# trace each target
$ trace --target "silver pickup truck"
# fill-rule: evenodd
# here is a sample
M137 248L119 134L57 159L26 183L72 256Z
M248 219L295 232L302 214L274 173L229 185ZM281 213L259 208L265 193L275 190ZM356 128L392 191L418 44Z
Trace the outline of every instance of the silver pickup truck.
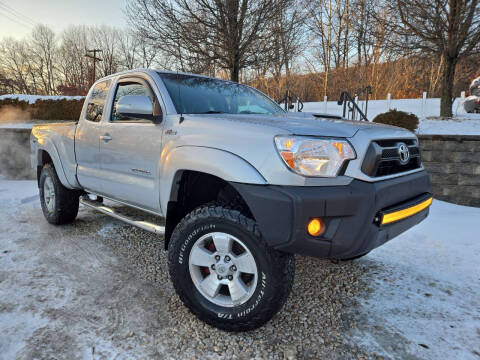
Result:
M283 306L292 287L294 275L294 253L323 258L350 259L362 256L420 222L427 216L432 199L428 176L422 167L417 137L404 129L365 122L347 121L334 116L299 113L287 113L268 97L251 87L204 76L149 70L135 70L112 75L97 81L89 91L78 122L34 126L31 136L32 164L37 173L41 204L47 222L57 225L72 222L77 216L79 203L155 233L163 235L165 248L169 251L169 272L174 286L183 303L203 321L227 331L242 331L257 328L273 317ZM149 213L165 218L165 227L145 219L138 213ZM116 204L137 209L131 214L119 211Z

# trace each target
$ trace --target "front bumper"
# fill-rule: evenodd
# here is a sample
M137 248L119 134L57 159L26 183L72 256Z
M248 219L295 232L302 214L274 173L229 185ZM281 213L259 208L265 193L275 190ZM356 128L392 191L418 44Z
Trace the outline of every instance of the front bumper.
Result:
M257 222L263 236L270 246L286 252L303 254L316 257L344 259L361 255L381 245L425 219L428 214L428 206L402 219L386 224L381 225L381 218L384 214L412 207L428 199L430 190L429 178L425 170L416 173L387 180L370 183L354 179L349 185L312 187L304 186L272 186L232 183L245 200ZM326 225L326 230L320 237L311 237L306 230L307 222L314 217L322 218Z

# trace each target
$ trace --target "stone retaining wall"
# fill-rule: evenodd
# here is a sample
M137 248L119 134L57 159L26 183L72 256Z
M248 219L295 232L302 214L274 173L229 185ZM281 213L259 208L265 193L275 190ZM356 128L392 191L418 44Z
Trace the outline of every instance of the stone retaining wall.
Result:
M423 164L430 176L432 185L432 191L436 198L453 203L470 206L480 207L480 136L472 135L420 135L419 138Z
M423 163L431 178L433 195L438 199L463 205L480 207L480 136L472 136L464 135L460 136L444 135L419 135ZM8 179L16 179L35 178L34 172L30 169L29 146L30 129L0 129L0 175Z

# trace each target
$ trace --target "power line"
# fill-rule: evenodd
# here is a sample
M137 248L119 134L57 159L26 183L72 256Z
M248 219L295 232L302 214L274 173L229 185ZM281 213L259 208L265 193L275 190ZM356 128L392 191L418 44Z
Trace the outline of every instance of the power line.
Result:
M3 8L1 5L3 4L0 4L0 11L2 11L4 12L4 16L8 17L9 19L27 27L30 27L30 29L33 25L17 16L13 13L8 10L9 9Z
M13 17L17 20L29 26L33 26L37 25L33 22L24 18L11 10L3 5L4 4L0 3L0 10L7 12L8 14L9 15Z
M31 27L13 18L12 18L5 14L0 12L0 15L2 15L11 21L12 21L31 30Z
M36 25L36 21L25 15L19 11L16 10L2 1L0 1L0 7L1 7L12 15L21 21L29 25Z

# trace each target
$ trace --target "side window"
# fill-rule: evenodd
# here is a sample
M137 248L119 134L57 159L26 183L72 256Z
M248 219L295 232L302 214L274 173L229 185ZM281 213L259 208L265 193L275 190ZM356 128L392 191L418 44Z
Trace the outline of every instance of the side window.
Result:
M116 105L119 99L124 96L129 95L143 95L149 97L153 104L154 102L153 96L149 90L144 84L135 82L124 82L118 84L116 91L112 110L111 121L143 121L140 119L129 117L123 117L116 113Z
M102 116L106 99L110 85L111 80L107 80L99 83L94 87L89 98L86 113L86 119L95 122L99 122L102 118Z

